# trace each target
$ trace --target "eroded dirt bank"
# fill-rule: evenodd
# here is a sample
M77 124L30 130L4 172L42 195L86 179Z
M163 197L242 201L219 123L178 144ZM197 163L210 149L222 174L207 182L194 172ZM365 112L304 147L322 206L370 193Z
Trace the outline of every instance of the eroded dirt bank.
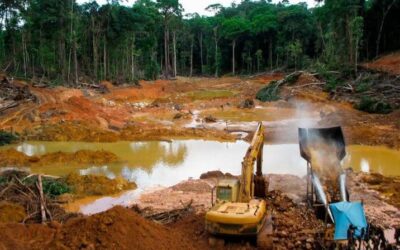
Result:
M0 167L40 167L52 165L58 165L65 166L67 165L74 166L82 164L106 164L118 161L118 157L114 154L110 152L104 151L98 151L80 150L74 153L67 153L61 152L51 153L45 154L41 156L29 156L25 154L14 149L7 149L9 150L0 151Z
M51 89L29 87L31 93L37 97L37 101L23 103L18 106L5 110L0 117L0 129L19 133L21 139L60 141L97 141L106 142L122 140L162 140L174 138L202 138L222 140L232 140L238 137L231 132L252 131L255 121L264 121L267 133L266 140L272 143L297 142L297 126L342 126L349 144L385 145L399 149L400 133L400 111L385 115L370 114L355 110L352 104L341 99L336 100L322 89L320 81L311 75L304 73L295 83L283 88L280 101L263 103L255 100L256 92L271 81L283 78L283 74L276 74L247 78L195 78L191 79L183 78L169 81L141 82L142 87L113 87L109 83L109 92L104 94L88 89L68 89L59 87Z

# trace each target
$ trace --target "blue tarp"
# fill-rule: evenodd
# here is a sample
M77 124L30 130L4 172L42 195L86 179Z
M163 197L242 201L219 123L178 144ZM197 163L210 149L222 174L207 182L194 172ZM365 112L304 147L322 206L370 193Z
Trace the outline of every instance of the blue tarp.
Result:
M367 231L367 223L365 214L363 206L361 202L340 202L334 203L329 205L331 211L333 215L335 222L335 229L334 240L346 240L348 236L348 230L351 225L357 228L356 229L354 235L357 237L361 237L363 227Z

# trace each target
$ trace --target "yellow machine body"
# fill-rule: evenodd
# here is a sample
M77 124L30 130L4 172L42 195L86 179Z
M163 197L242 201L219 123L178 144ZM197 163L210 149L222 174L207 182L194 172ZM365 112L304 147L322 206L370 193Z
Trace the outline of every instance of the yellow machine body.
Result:
M206 215L206 227L207 231L213 234L236 235L256 235L261 229L265 221L266 209L266 204L265 200L255 199L248 203L232 202L223 202L214 206Z
M242 172L239 179L220 179L215 188L216 198L215 202L210 210L206 214L206 230L212 234L235 235L257 235L262 228L265 222L267 206L264 199L265 195L265 183L263 178L261 169L262 157L262 151L264 140L264 132L262 124L260 123L255 133L252 141L242 163ZM257 172L254 176L254 164L257 160ZM255 198L255 190L259 194Z

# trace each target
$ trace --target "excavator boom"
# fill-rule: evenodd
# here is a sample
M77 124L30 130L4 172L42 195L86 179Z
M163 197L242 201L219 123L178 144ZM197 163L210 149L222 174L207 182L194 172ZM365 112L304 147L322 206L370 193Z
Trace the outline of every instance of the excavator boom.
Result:
M264 141L264 128L262 124L263 123L259 123L256 130L250 145L243 160L242 164L242 168L240 180L239 201L242 202L248 202L256 196L262 198L265 196L265 184L264 179L262 175L262 156ZM254 176L254 164L257 160L257 165L256 176Z

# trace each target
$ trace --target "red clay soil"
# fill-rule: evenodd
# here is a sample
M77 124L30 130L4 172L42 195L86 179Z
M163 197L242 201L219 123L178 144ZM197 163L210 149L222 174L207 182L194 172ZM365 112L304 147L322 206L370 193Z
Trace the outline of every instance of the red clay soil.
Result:
M0 224L0 249L108 249L144 249L148 250L175 249L198 249L202 248L191 241L184 233L165 226L154 223L143 218L131 210L123 207L115 207L109 211L88 217L76 218L67 221L65 225L54 223L45 225Z
M205 229L205 214L202 213L198 214L193 213L183 218L175 223L167 225L175 231L177 231L186 236L184 237L194 243L198 249L212 249L217 250L228 249L234 250L238 249L243 250L248 250L257 249L254 244L249 239L229 238L214 238L215 240L211 246L209 240L210 236Z
M378 71L380 71L395 75L399 75L400 73L400 52L396 52L382 57L374 61L367 63L364 64L363 67L373 70Z
M36 224L31 224L27 225L14 223L7 224L0 224L0 249L11 249L15 250L36 249L44 249L48 247L52 240L56 231L56 230L44 225Z

